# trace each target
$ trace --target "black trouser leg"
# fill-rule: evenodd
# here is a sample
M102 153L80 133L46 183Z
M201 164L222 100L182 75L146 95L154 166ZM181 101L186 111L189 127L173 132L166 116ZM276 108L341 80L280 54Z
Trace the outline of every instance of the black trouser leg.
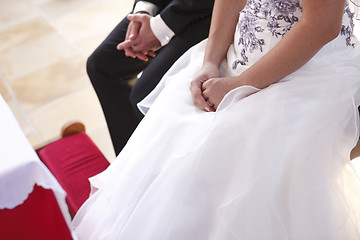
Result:
M120 152L140 120L138 116L134 113L134 109L129 99L131 88L129 85L129 80L137 76L149 63L140 60L125 56L124 51L118 51L115 46L125 39L126 32L129 21L125 19L116 26L116 27L98 48L94 52L88 59L87 66L88 75L100 101L106 120L116 155Z
M120 152L143 116L137 108L136 104L152 91L165 73L182 54L192 46L207 37L210 23L210 16L195 23L182 33L176 36L165 46L161 50L157 52L157 56L147 62L125 56L123 51L116 50L116 45L125 39L126 31L129 22L126 18L121 22L88 59L87 69L89 76L101 103L108 126L116 155ZM137 74L143 71L142 75L135 84L133 88L128 85L128 81L137 75Z

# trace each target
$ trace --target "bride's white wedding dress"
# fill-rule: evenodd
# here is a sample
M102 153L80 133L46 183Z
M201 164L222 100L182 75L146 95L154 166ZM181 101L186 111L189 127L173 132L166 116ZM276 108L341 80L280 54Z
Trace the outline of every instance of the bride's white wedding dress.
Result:
M344 14L341 35L325 46L302 68L278 82L262 90L246 86L231 91L224 99L216 112L204 112L193 104L189 88L190 82L201 66L206 41L199 44L186 53L165 76L157 88L139 104L144 112L150 109L122 152L106 171L92 178L93 194L80 210L73 221L78 239L141 240L302 240L360 240L360 182L349 160L349 154L359 137L360 71L360 44L352 35L352 15L347 6ZM302 17L302 3L298 0L249 0L239 18L234 41L221 68L222 76L238 75L254 63L279 42L284 34Z

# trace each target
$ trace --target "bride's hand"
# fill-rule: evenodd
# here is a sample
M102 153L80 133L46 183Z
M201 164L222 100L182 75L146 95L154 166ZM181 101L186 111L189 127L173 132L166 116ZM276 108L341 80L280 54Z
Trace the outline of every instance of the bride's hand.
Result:
M229 77L225 78L212 78L208 80L202 84L202 95L206 101L213 108L211 109L216 110L222 100L227 93L233 89L239 86L240 86L237 78L235 77Z
M196 106L205 111L215 111L215 109L206 101L207 99L203 96L203 92L202 88L204 83L213 78L217 78L220 76L218 67L217 67L213 65L204 65L201 69L199 73L195 76L194 80L192 80L190 88L192 96L192 98Z

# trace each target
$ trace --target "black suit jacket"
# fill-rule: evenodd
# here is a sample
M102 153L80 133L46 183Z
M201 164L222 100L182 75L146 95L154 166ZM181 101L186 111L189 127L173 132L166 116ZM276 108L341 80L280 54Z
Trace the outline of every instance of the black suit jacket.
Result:
M206 17L211 16L214 2L214 0L135 0L135 4L140 1L145 1L150 2L156 5L160 8L160 16L171 30L177 35L180 33L191 24Z

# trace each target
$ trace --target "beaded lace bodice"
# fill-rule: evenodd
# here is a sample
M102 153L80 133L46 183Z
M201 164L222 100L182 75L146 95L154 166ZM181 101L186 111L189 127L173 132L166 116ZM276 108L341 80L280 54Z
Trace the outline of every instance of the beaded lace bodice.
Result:
M245 8L241 11L235 34L234 44L237 54L237 59L233 63L232 68L236 69L239 64L244 65L254 62L255 59L248 59L253 58L252 54L258 55L267 51L283 37L302 17L302 0L248 0ZM344 46L355 47L354 43L352 42L353 34L353 19L354 15L350 10L347 3L344 13L342 28L340 35L343 39Z

